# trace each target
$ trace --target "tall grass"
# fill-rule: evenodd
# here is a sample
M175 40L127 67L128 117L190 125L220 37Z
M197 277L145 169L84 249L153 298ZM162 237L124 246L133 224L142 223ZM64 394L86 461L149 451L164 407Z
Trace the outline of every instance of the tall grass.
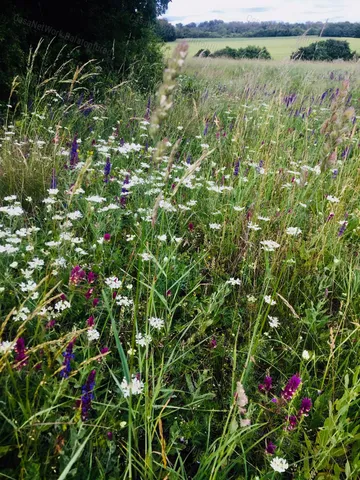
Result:
M347 79L351 82L349 94L338 115L349 105L357 106L359 87L356 66L264 64L260 62L189 61L173 91L173 105L152 137L149 133L149 120L161 98L145 97L125 84L97 95L87 85L92 65L43 78L19 96L17 109L10 109L2 137L0 156L1 233L0 238L0 379L1 385L0 474L3 478L150 479L280 479L279 457L284 459L285 478L359 478L358 427L359 370L358 366L359 304L359 140L356 115L338 135L338 161L322 170L328 137L320 131ZM311 398L311 407L305 408L303 398Z

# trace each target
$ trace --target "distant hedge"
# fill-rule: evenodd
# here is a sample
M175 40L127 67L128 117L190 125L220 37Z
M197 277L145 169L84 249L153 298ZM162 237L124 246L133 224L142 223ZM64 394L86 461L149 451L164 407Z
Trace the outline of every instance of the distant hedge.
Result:
M341 59L346 61L353 60L356 55L356 52L350 50L350 46L348 41L342 41L330 39L327 40L313 43L306 47L301 47L295 52L291 55L291 59L298 60L326 61L330 61L334 60Z
M219 58L223 57L235 59L263 59L270 60L271 56L266 47L250 46L243 48L239 48L237 49L227 46L223 49L221 49L212 53L207 49L200 49L195 55L195 57L204 57Z

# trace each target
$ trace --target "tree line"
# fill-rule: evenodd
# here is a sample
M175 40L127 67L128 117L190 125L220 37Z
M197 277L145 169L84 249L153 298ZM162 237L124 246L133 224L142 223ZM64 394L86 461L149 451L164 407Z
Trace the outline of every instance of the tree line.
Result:
M226 22L222 20L214 20L202 22L198 24L193 22L185 25L179 23L174 26L165 19L158 20L157 29L158 33L164 41L173 41L179 38L221 38L244 37L275 37L309 35L328 37L345 37L360 38L360 23L342 22L329 23L325 24L321 22L290 23L280 22L242 22L238 21Z

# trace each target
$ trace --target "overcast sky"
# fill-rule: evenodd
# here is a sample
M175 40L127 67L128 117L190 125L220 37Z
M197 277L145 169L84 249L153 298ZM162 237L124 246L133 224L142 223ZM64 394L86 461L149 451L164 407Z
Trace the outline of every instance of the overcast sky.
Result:
M289 22L318 21L360 21L360 0L252 0L249 2L242 0L172 0L166 13L163 17L168 19L172 24L181 23L186 24L192 22L198 23L202 21L214 19L221 19L225 21L284 21Z

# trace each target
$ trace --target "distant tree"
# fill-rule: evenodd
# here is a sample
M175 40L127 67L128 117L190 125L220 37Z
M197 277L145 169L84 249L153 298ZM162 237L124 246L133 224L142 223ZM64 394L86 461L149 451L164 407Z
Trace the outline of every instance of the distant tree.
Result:
M196 57L209 57L207 56L211 55L211 53L209 49L201 49L193 56Z
M271 59L271 55L265 47L252 46L248 46L244 48L235 49L228 46L224 47L226 48L216 51L212 54L210 56L215 58L220 57L224 57L236 59Z
M291 59L298 60L328 61L330 61L338 59L342 59L346 61L353 60L355 53L350 50L350 44L346 41L342 41L331 39L327 40L313 43L306 47L301 47L295 52L291 55Z
M175 27L171 24L165 19L158 19L155 28L156 35L157 34L163 41L168 42L175 41L176 39L176 32Z

